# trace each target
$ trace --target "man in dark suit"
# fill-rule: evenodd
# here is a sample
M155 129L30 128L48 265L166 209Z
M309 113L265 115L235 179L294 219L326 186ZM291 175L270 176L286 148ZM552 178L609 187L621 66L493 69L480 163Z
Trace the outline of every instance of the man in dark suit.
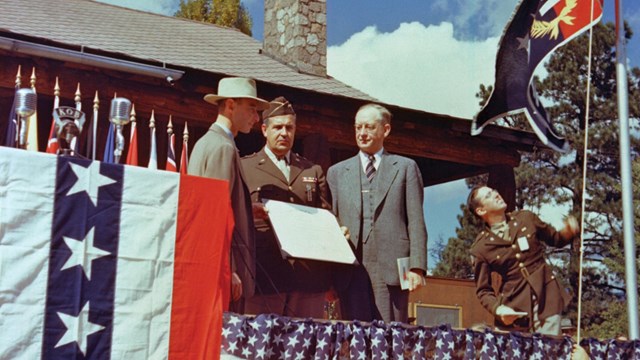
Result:
M250 197L244 178L238 152L234 139L238 132L248 133L259 118L258 111L268 108L268 102L257 97L255 80L244 78L222 78L218 86L218 94L209 94L204 97L205 101L218 105L218 114L215 122L203 136L195 144L188 167L188 174L225 180L229 182L230 197L235 223L231 245L231 297L233 301L230 307L232 311L243 312L241 297L253 297L255 286L255 244Z
M270 108L263 112L262 132L266 140L264 148L259 152L242 159L242 165L253 203L256 229L256 294L246 300L245 312L253 314L270 313L294 317L323 318L325 295L330 286L328 263L308 260L287 259L282 255L261 200L269 199L316 207L328 208L330 204L326 203L327 189L324 174L320 166L316 165L291 151L294 142L296 126L296 115L292 106L284 97L279 97L270 102Z
M482 219L487 226L477 237L470 250L472 256L476 283L476 293L483 306L495 316L497 327L503 330L533 331L549 335L561 335L561 313L570 301L570 296L561 285L546 262L544 255L544 243L559 248L571 243L580 230L576 219L570 216L565 220L565 227L559 232L550 225L540 220L538 216L530 211L524 210L506 213L507 205L498 192L486 186L476 186L471 191L468 198L468 208L476 216ZM498 293L493 289L491 272L495 272L501 277L501 283Z
M355 138L360 151L356 156L336 164L329 169L327 178L333 201L333 210L342 225L350 230L350 239L360 266L343 266L341 271L336 269L335 286L340 300L343 319L370 321L374 319L407 322L409 290L413 290L423 284L427 269L426 258L427 233L423 213L423 183L417 164L411 159L387 153L382 144L391 131L391 113L385 108L376 104L366 104L359 109L355 118ZM408 290L401 289L397 258L409 258L407 271L403 273L408 283Z

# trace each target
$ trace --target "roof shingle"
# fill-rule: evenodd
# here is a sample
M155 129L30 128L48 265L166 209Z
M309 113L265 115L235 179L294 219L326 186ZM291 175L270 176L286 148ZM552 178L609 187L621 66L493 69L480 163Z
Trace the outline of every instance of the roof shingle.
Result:
M224 75L250 77L260 81L323 93L370 101L376 101L372 97L335 79L304 74L268 56L261 53L261 43L239 31L214 25L139 11L87 0L29 0L27 7L24 0L1 0L0 5L0 30L7 32L54 41L60 43L118 54L143 60L163 63L168 66L191 68Z

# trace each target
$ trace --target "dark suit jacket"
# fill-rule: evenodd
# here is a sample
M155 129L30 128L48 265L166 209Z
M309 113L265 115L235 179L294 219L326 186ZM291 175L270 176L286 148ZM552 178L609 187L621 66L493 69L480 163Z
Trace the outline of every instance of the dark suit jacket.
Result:
M562 247L569 244L572 240L564 240L554 228L540 220L538 216L531 212L525 210L507 214L510 238L508 242L487 229L481 232L476 239L470 250L474 263L474 267L477 295L484 307L494 315L497 307L502 304L510 307L518 311L526 311L530 315L528 321L517 323L516 326L530 327L532 323L532 311L531 292L538 298L540 319L544 319L552 315L560 314L570 299L569 295L556 278L547 264L544 257L544 243L556 247ZM502 284L497 294L492 287L491 274L494 270L502 279ZM523 252L518 244L518 238L526 238L529 249Z
M397 258L410 257L410 268L423 270L426 274L427 267L426 252L427 235L423 212L423 184L419 168L413 160L401 156L390 154L385 151L382 155L380 169L376 174L376 187L374 191L374 225L370 233L361 235L364 242L373 236L376 240L376 249L378 262L371 266L376 266L379 273L384 274L384 281L389 285L400 285L397 267ZM362 169L359 154L332 166L328 171L327 177L332 199L333 210L340 223L350 229L350 241L355 249L359 240L359 231L362 218L361 189L361 173ZM348 276L342 276L337 280L348 284Z
M195 145L188 166L188 174L225 180L229 182L231 206L233 210L235 224L232 239L232 271L236 272L243 282L243 296L247 298L253 296L255 288L255 247L254 228L250 197L244 178L238 152L235 143L222 128L213 123L204 136L199 139Z
M265 152L264 148L259 152L242 158L243 169L253 202L258 202L264 199L269 199L288 202L322 208L329 208L329 204L326 200L327 194L327 188L324 174L321 167L292 152L290 156L290 180L288 181ZM293 291L314 292L322 292L329 289L329 263L304 260L297 260L292 264L282 255L274 233L268 221L256 220L257 293L266 294L280 293Z

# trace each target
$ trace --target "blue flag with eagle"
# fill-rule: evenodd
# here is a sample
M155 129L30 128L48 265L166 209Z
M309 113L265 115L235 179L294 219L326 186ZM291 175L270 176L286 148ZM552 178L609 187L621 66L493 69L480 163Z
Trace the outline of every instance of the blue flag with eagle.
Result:
M524 113L535 133L544 144L557 151L565 152L570 148L565 139L555 133L546 111L539 99L533 83L533 75L536 69L549 54L598 22L602 15L602 0L522 0L516 10L501 39L496 61L495 82L493 90L488 101L473 120L471 131L472 136L480 134L485 126L498 119L510 115Z

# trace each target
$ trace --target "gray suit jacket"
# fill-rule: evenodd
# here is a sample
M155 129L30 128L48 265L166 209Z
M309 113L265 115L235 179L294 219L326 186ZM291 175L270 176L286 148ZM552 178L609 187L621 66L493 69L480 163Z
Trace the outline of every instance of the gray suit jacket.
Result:
M188 174L225 180L229 182L230 197L235 223L232 239L232 271L236 272L243 282L243 296L247 298L253 296L255 288L255 248L254 227L250 196L243 174L239 155L235 143L220 126L213 124L205 135L200 138L195 145L188 166Z
M382 155L380 169L376 174L376 187L374 191L374 226L369 234L358 234L362 217L361 192L361 175L362 167L358 155L336 164L329 168L327 178L333 202L333 210L340 223L350 229L352 246L356 248L361 235L366 246L373 246L367 243L369 239L375 238L378 261L375 265L380 273L384 274L384 280L389 285L400 285L397 267L397 258L410 256L410 268L427 270L426 250L427 236L423 213L423 182L417 165L413 160L396 155L390 154L385 151Z

